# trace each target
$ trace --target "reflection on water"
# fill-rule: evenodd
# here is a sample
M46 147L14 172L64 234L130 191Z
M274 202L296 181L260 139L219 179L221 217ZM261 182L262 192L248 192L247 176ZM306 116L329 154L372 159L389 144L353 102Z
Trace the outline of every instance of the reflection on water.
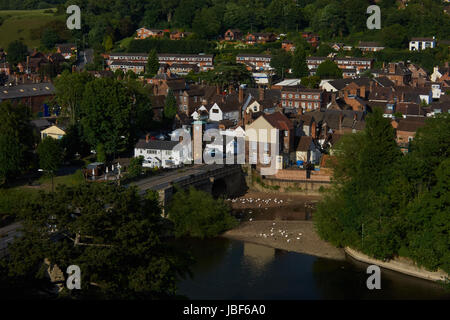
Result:
M381 290L368 290L366 286L367 275L366 270L367 265L352 260L344 261L338 261L320 258L266 247L254 244L219 238L206 240L183 240L182 246L191 251L197 262L192 269L194 275L192 279L179 280L179 294L186 296L191 299L339 299L450 299L450 294L431 282L414 278L387 270L382 270Z

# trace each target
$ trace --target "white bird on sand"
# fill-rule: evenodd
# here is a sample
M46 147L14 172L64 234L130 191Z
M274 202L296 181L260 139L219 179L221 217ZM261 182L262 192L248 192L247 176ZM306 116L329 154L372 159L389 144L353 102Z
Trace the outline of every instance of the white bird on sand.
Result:
M288 244L290 241L290 239L287 239Z
M300 237L295 238L298 240L300 240Z
M250 223L253 219L251 218L249 219Z
M297 234L301 236L302 236L302 233Z

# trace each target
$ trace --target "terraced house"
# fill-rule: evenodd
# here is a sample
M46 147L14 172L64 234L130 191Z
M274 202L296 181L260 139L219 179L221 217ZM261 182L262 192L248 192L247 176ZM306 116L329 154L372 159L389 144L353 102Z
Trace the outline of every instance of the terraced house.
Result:
M314 89L306 88L299 86L290 86L286 87L283 87L281 94L281 102L283 109L301 109L301 111L309 111L316 110L321 108L323 103L323 90L319 89Z

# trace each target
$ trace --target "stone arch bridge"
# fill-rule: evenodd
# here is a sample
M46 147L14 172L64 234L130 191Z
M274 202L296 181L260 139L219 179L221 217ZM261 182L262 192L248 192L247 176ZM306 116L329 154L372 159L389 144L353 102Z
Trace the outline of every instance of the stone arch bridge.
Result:
M177 189L187 189L191 186L210 193L215 197L223 196L230 197L238 196L244 194L247 189L245 179L245 175L240 164L239 165L213 164L211 165L202 164L173 170L157 176L150 177L130 184L138 187L142 195L148 190L153 190L158 192L162 206L166 207Z

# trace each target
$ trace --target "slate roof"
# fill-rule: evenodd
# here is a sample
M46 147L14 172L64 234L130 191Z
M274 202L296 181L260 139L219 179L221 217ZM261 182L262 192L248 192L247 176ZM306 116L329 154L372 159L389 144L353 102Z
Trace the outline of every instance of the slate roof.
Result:
M49 83L38 83L36 84L23 84L15 86L8 87L4 87L0 88L0 101L7 99L11 99L28 97L48 95L54 95L55 91L53 84Z

